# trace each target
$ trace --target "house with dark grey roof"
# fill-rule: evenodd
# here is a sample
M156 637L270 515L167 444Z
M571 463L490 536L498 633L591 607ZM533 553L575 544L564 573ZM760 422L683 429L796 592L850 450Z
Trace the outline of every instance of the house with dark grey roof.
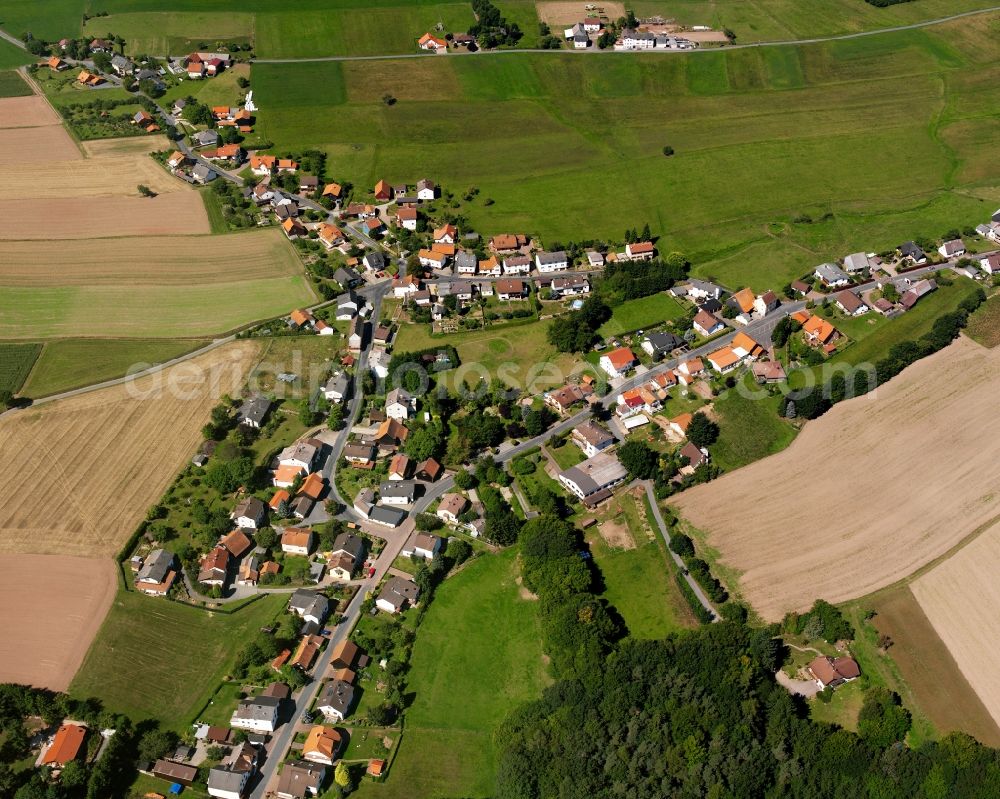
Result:
M230 720L230 726L239 729L248 730L259 733L269 733L274 731L278 725L278 718L281 700L275 697L261 695L254 698L247 698L240 700L237 708L233 713Z
M536 253L535 260L536 267L540 273L548 273L567 270L569 265L568 257L565 251L547 252L544 251Z
M599 452L598 454L558 474L559 481L590 508L610 497L612 489L626 480L627 472L613 452Z
M344 288L347 289L361 282L360 276L355 272L345 267L338 267L334 273L333 279Z
M266 397L258 394L251 397L244 401L238 412L237 418L239 423L256 429L260 428L270 409L272 404L270 400Z
M157 549L150 553L136 577L136 582L151 583L162 583L174 565L174 554L163 549Z
M288 610L307 621L320 625L326 620L329 610L329 603L325 595L306 589L298 589L293 593L288 606Z
M303 799L318 796L321 791L326 772L325 766L302 760L286 761L280 772L276 789L277 799Z
M654 357L662 357L668 355L675 349L684 345L684 340L672 333L666 332L654 332L646 335L641 345L642 349Z
M838 288L850 285L851 279L847 273L834 264L827 262L816 267L814 271L814 276L820 280L824 285L830 288Z
M191 176L192 180L198 183L203 184L209 183L217 178L216 172L206 165L201 163L196 163L191 170Z
M355 698L355 687L348 682L339 679L327 682L316 701L315 708L321 712L328 720L343 721L349 714Z
M384 504L395 505L408 505L413 503L418 494L419 486L415 481L409 480L391 480L382 483L379 488L380 501Z
M192 139L194 146L199 148L204 147L216 147L219 143L219 135L217 131L213 130L205 130L192 135Z
M396 508L383 505L377 505L372 508L369 518L371 522L390 528L395 528L401 525L405 520L407 516L406 511Z
M236 523L239 527L247 529L257 529L263 526L267 519L267 506L260 500L253 496L249 496L240 501L230 515L230 519Z
M324 395L327 400L338 402L342 402L348 395L350 391L352 383L351 376L345 373L336 373L327 382L324 387Z
M927 262L927 256L923 249L913 241L909 241L899 246L899 251L902 258L910 260L915 265L920 265Z
M419 598L420 591L415 582L398 576L391 576L384 584L376 600L376 607L388 613L396 613L416 604Z

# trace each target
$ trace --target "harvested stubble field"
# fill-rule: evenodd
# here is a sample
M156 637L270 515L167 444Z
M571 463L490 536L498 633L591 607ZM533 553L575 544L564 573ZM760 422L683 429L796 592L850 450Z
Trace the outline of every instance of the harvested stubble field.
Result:
M43 126L61 126L61 121L58 115L44 98L36 95L12 97L0 99L0 129L21 128Z
M567 27L581 21L586 17L594 16L594 12L587 10L588 2L567 2L563 0L543 0L536 3L536 7L539 20L555 27ZM603 10L603 16L609 20L615 20L626 15L624 3L618 2L600 3ZM554 31L558 35L562 31Z
M104 196L97 200L92 196L55 199L0 199L0 239L17 240L84 239L117 236L136 237L188 234L207 234L211 231L202 200L194 193L170 193L152 197L140 197L137 192L132 196Z
M10 197L41 199L92 197L104 195L123 195L137 197L137 184L144 184L157 194L179 193L188 198L194 208L198 205L196 196L187 185L173 177L149 156L150 152L169 148L169 143L162 137L85 142L81 145L87 157L70 167L63 161L16 162L5 169L5 185ZM147 210L152 206L140 206Z
M237 392L260 350L256 344L241 341L140 380L0 417L0 455L7 477L0 485L0 505L8 510L0 526L0 552L96 556L111 556L118 550L200 441L200 430L219 395ZM171 384L183 391L170 391Z
M25 163L35 164L53 162L59 162L60 167L68 172L73 168L65 162L82 160L83 154L61 126L54 125L35 127L23 127L0 129L0 168L23 168Z
M921 608L957 663L959 668L996 722L1000 725L1000 689L992 669L1000 652L1000 584L996 577L1000 570L1000 525L994 523L989 529L955 554L912 583L911 589ZM996 482L983 475L980 479L980 485Z
M1000 438L982 435L994 423L996 394L1000 388L1000 350L987 351L963 337L946 349L913 365L871 396L843 402L817 421L810 422L787 450L679 495L674 502L683 516L707 537L722 566L739 574L737 589L766 620L778 620L786 611L806 609L817 597L837 602L864 595L904 578L950 550L1000 511L1000 495L994 488L1000 473Z
M117 585L116 567L111 559L33 555L5 555L0 573L0 627L5 632L0 639L0 682L24 683L56 690L65 690L79 667L114 597Z

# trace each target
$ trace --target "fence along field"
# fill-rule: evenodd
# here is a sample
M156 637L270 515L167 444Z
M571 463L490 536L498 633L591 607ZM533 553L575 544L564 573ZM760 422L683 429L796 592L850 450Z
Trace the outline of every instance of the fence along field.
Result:
M0 552L111 557L116 552L196 448L210 408L223 393L236 393L260 350L255 343L239 341L134 383L135 390L144 391L164 379L181 379L199 369L219 368L222 378L213 390L196 390L192 399L184 400L167 392L158 397L133 399L126 385L111 387L0 417L0 459L5 465L6 479L0 483L0 506L6 509L0 528Z
M836 602L862 596L904 578L950 550L1000 511L1000 495L994 489L1000 474L1000 438L983 434L995 421L995 399L1000 388L1000 350L987 350L963 337L945 349L913 365L877 391L875 398L862 397L839 404L818 420L808 423L789 449L677 496L673 501L685 519L704 534L724 566L739 574L737 589L766 620L777 620L787 611L805 609L817 597Z

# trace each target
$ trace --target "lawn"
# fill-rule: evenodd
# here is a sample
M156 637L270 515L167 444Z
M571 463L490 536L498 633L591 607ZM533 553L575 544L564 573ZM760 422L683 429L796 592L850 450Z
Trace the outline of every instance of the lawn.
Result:
M124 713L135 719L156 718L167 728L183 732L207 703L234 662L238 650L251 634L269 623L281 613L287 598L280 595L267 596L231 614L213 613L165 600L122 591L118 595L70 688L70 694L79 697L97 696L110 710Z
M499 377L508 385L515 388L526 388L531 393L563 384L571 373L576 362L573 356L559 353L546 340L547 321L539 321L521 325L504 325L498 328L436 336L429 333L429 325L407 324L400 328L393 350L400 353L449 344L456 348L462 363L459 369L449 372L449 380L460 381L466 377L474 383L480 376L488 378Z
M440 586L419 628L413 650L408 688L415 696L406 714L406 731L387 781L383 784L365 783L357 795L363 799L426 796L491 797L496 763L492 733L508 712L539 695L546 681L536 603L523 598L515 581L518 574L515 550L500 553L481 556Z
M186 353L191 352L207 344L208 340L190 339L61 339L46 343L24 389L25 396L37 398L121 377L132 371L140 371L148 366L169 361Z
M782 450L791 443L798 431L793 425L778 415L781 394L772 394L760 385L759 387L749 374L736 388L727 391L715 400L714 407L720 429L719 439L709 448L714 463L725 471L730 471Z
M969 337L986 347L992 348L1000 344L1000 295L995 295L989 299L972 314L965 332Z
M249 44L253 39L255 15L231 10L221 11L176 12L165 6L162 11L147 11L135 13L114 13L109 16L92 18L84 24L83 31L86 36L104 36L110 31L126 40L126 54L180 55L195 50L214 49L221 43Z
M31 89L16 71L0 71L0 98L8 97L25 96L32 94Z
M0 393L7 392L14 394L19 392L37 359L42 348L41 344L29 343L18 344L12 343L0 343Z
M671 321L685 314L685 308L673 297L665 292L625 302L613 308L612 317L599 328L598 333L605 338L644 329L663 322Z
M779 56L732 51L677 58L633 54L598 58L536 54L365 63L256 64L252 73L261 131L279 147L316 146L329 152L337 178L368 188L379 178L411 181L426 173L461 197L465 187L476 186L480 193L455 209L483 234L522 229L550 242L602 237L620 240L626 229L649 222L662 250L687 253L698 276L716 275L725 285L777 288L820 262L862 248L878 250L919 235L939 236L950 227L978 224L1000 203L1000 192L981 158L991 134L980 118L1000 105L1000 91L983 79L982 44L933 29L888 34L860 43L840 42L783 50ZM629 189L596 206L594 198L607 196L606 163L612 160L631 164ZM623 328L649 324L654 314L621 323ZM660 151L668 141L677 153L665 159ZM398 99L391 107L381 101L387 90ZM379 131L378 145L360 131ZM314 86L326 89L318 103Z
M4 40L0 40L0 69L6 70L13 69L20 66L32 63L36 59L31 55L16 47L12 44ZM8 94L0 94L0 96L15 96ZM3 25L2 16L0 16L0 25Z
M587 531L585 537L604 585L602 596L621 614L630 635L637 638L652 639L661 638L674 631L694 626L695 622L675 582L676 567L668 557L654 521L648 516L646 498L637 499L629 493L622 493L598 516L601 522L618 522L626 526L635 544L634 548L613 547L602 535L597 524Z
M586 457L582 450L572 442L567 439L566 443L558 447L547 447L549 451L561 469L566 470L582 462Z

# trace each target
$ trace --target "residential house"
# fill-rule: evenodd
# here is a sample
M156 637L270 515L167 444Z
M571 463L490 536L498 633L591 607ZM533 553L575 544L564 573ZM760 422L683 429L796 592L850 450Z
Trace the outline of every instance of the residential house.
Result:
M344 721L350 713L355 698L356 688L346 680L335 680L325 683L316 701L315 707L326 719L334 721Z
M62 71L69 68L70 65L57 56L51 56L45 63L52 71Z
M421 179L416 183L417 193L417 199L421 201L433 201L437 195L437 189L436 185L433 181L426 179Z
M267 507L262 501L251 495L241 500L235 507L229 518L242 528L256 530L265 525L267 520Z
M711 367L721 374L725 374L735 369L742 363L742 359L735 353L732 347L727 345L711 353L706 357Z
M632 350L626 347L620 347L600 357L599 363L601 368L612 378L620 377L634 367L639 362Z
M752 338L742 331L738 331L731 343L731 348L738 358L743 359L755 359L763 352L763 348Z
M418 41L418 48L434 52L443 52L447 50L447 41L428 32L422 35Z
M828 687L834 688L840 685L857 679L860 675L860 669L857 663L853 658L846 656L835 657L825 656L819 656L808 664L808 671L812 674L820 688L824 689Z
M289 662L290 666L297 668L304 672L308 672L315 664L316 660L324 645L326 639L310 631L319 631L316 625L307 624L304 630L305 632Z
M754 305L756 298L751 289L745 288L733 294L728 302L738 313L736 320L744 325L750 322L754 309Z
M725 329L725 324L715 316L705 311L701 310L695 316L692 325L695 331L706 337L711 336Z
M553 279L551 285L551 291L559 297L576 296L589 294L591 290L589 280L584 276L570 276L568 277L558 277Z
M343 231L337 226L325 222L320 224L317 230L320 243L327 249L331 250L345 243L346 240Z
M323 446L323 442L316 439L305 439L282 449L278 456L278 464L283 465L289 465L298 466L307 473L312 471Z
M493 252L499 255L510 255L518 252L527 245L527 237L522 234L501 234L491 238L489 242L489 249Z
M352 466L368 467L374 463L377 452L375 445L364 443L349 443L344 448L342 455Z
M222 588L226 581L230 555L228 550L222 546L216 546L205 555L200 562L197 580L200 584Z
M907 241L898 248L901 258L909 261L915 265L922 265L928 262L927 255L919 245L912 241Z
M167 164L171 169L176 169L185 165L188 161L187 156L180 151L175 151L167 158Z
M679 337L671 333L665 332L654 332L646 335L641 344L641 348L656 359L661 359L671 353L678 348L684 346L685 342Z
M720 299L724 291L720 286L704 281L696 279L691 279L683 289L680 296L686 296L694 301L698 301L711 298L716 299Z
M365 539L350 533L341 533L335 540L327 566L329 572L339 579L346 581L351 579L364 562L367 548ZM360 501L365 501L361 493L355 501L355 506Z
M173 553L162 549L156 549L147 556L135 579L135 589L149 595L164 596L168 593L176 577L176 572L174 568L175 557Z
M341 286L345 289L347 289L363 281L357 273L350 269L343 267L338 267L334 274L333 279Z
M245 741L230 751L219 765L210 769L207 784L209 795L221 799L242 799L250 780L257 770L259 752L257 746L247 741Z
M616 440L607 430L592 420L587 420L572 431L571 440L583 451L587 458L592 457L614 445Z
M277 157L273 155L263 155L256 153L249 156L249 163L252 173L259 176L270 176L275 170L277 161Z
M356 512L363 517L368 518L376 502L375 492L373 488L368 487L360 490L353 502L353 507Z
M870 269L876 265L874 256L863 252L857 252L849 255L844 258L843 266L844 270L850 273L855 273Z
M448 262L448 256L443 253L437 252L433 250L423 249L418 250L418 258L421 265L427 267L438 269L442 269L446 267Z
M305 799L318 796L322 788L326 773L325 768L321 765L300 760L290 760L284 764L278 776L278 782L275 790L278 799Z
M278 725L278 718L281 700L271 696L260 695L253 698L247 698L240 700L230 719L230 726L236 728L262 734L272 733Z
M395 214L395 220L397 225L409 231L417 231L418 213L416 209L411 207L404 207L398 209Z
M811 291L811 285L800 279L796 279L789 284L794 293L804 296Z
M843 290L835 295L834 302L837 307L843 312L851 317L862 315L870 310L869 306L853 292L849 290Z
M458 252L455 258L456 268L457 273L463 275L472 275L476 274L478 266L478 262L474 253L462 250Z
M683 458L687 459L687 464L682 466L680 470L681 474L692 474L702 464L708 462L710 458L708 449L700 448L693 443L689 441L679 450L679 455Z
M932 279L921 280L914 284L906 291L901 295L900 302L904 309L909 310L923 297L937 289L937 283Z
M803 324L803 332L806 343L812 346L828 346L841 337L840 333L830 322L817 315L811 315Z
M669 429L676 435L682 437L686 437L686 432L693 418L693 414L689 413L683 413L669 420L668 425Z
M507 301L526 298L527 294L527 289L524 281L517 279L510 279L506 278L497 281L495 285L495 289L498 300Z
M687 386L694 382L697 378L704 374L705 369L704 364L701 358L697 357L681 363L677 369L677 374L678 380L682 385Z
M603 267L605 263L605 256L597 251L591 250L586 252L586 255L588 266L592 268L596 268Z
M786 376L783 366L779 361L765 361L754 363L751 368L754 376L758 383L774 383L784 381Z
M363 255L362 262L367 269L377 273L383 271L387 268L388 264L386 256L380 252L370 252Z
M379 490L380 502L389 505L400 505L404 506L412 504L415 500L417 495L419 486L415 481L405 480L389 480L380 485Z
M437 510L436 515L446 523L454 525L458 524L459 518L469 507L469 503L464 495L456 493L448 493L442 496Z
M293 593L288 606L288 610L308 622L321 626L329 614L329 602L323 594L306 589L298 589Z
M81 752L86 735L87 729L84 725L63 722L55 734L50 745L45 749L39 761L39 765L60 768L77 759Z
M754 304L754 310L761 316L765 316L777 309L780 305L780 300L774 292L770 290L756 297Z
M258 394L250 397L244 401L237 414L237 420L239 424L256 429L260 428L271 407L271 402L267 397Z
M611 496L612 489L626 480L628 474L613 452L603 451L577 465L558 474L558 480L588 507L593 507Z
M307 528L287 528L282 534L280 539L282 551L287 554L295 555L308 556L313 547L314 541L314 534L312 530Z
M381 220L377 217L372 217L363 220L361 224L361 230L370 237L376 237L382 235L384 232L385 227Z
M452 245L456 244L458 234L457 229L454 225L448 223L434 230L432 236L433 242L437 244L447 244Z
M410 394L402 388L395 388L386 394L386 401L385 412L388 418L403 422L410 418L416 410L417 404L416 397Z
M390 462L388 477L389 480L406 480L409 476L412 465L411 459L407 455L400 453L396 453Z
M499 277L503 272L502 262L495 256L491 256L487 259L479 261L478 266L478 271L480 275L491 277ZM487 283L486 286L491 285Z
M308 235L308 232L304 225L295 218L287 218L282 222L281 227L287 237L291 240L302 238Z
M979 264L981 269L989 275L1000 274L1000 253L987 256L979 259Z
M352 386L352 376L343 372L337 372L331 376L325 385L323 390L324 396L327 400L334 402L341 403L349 396Z
M301 750L303 759L312 762L327 765L332 765L339 752L343 742L340 734L334 728L321 725L315 725L310 730Z
M349 321L358 315L359 311L366 307L366 301L352 290L348 290L346 293L337 297L335 301L336 307L335 318L339 321Z
M573 407L586 401L593 393L593 388L588 385L568 384L559 389L544 393L543 398L544 403L560 413L564 413Z
M443 547L443 539L437 536L431 534L414 531L406 541L400 553L403 557L410 558L415 556L423 558L426 560L431 560L440 552Z
M395 298L407 298L419 291L422 287L422 283L420 279L412 274L408 274L402 279L395 279L392 284Z
M814 270L814 277L820 280L823 285L829 288L838 288L846 286L850 284L851 280L850 276L833 263L826 262L820 265Z
M503 262L503 270L504 274L527 274L531 271L532 261L530 256L523 255L505 258Z
M299 186L299 193L303 195L311 195L318 191L319 185L318 177L314 176L304 175L300 177Z
M348 345L348 349L354 352L360 352L363 348L367 326L363 318L359 316L351 320L347 339Z
M279 158L276 165L276 172L280 174L283 173L292 173L297 171L299 167L299 163L289 158Z
M543 251L537 253L535 257L535 263L536 267L540 273L549 273L567 270L569 266L568 255L563 251L547 252Z
M626 259L634 261L637 260L652 260L655 256L655 250L654 245L650 242L626 243L625 250Z
M252 547L252 541L239 527L226 535L220 540L220 545L227 549L232 558L240 558Z
M379 609L392 614L403 611L417 603L420 592L419 587L411 580L397 576L391 576L384 584L376 600L376 605Z

